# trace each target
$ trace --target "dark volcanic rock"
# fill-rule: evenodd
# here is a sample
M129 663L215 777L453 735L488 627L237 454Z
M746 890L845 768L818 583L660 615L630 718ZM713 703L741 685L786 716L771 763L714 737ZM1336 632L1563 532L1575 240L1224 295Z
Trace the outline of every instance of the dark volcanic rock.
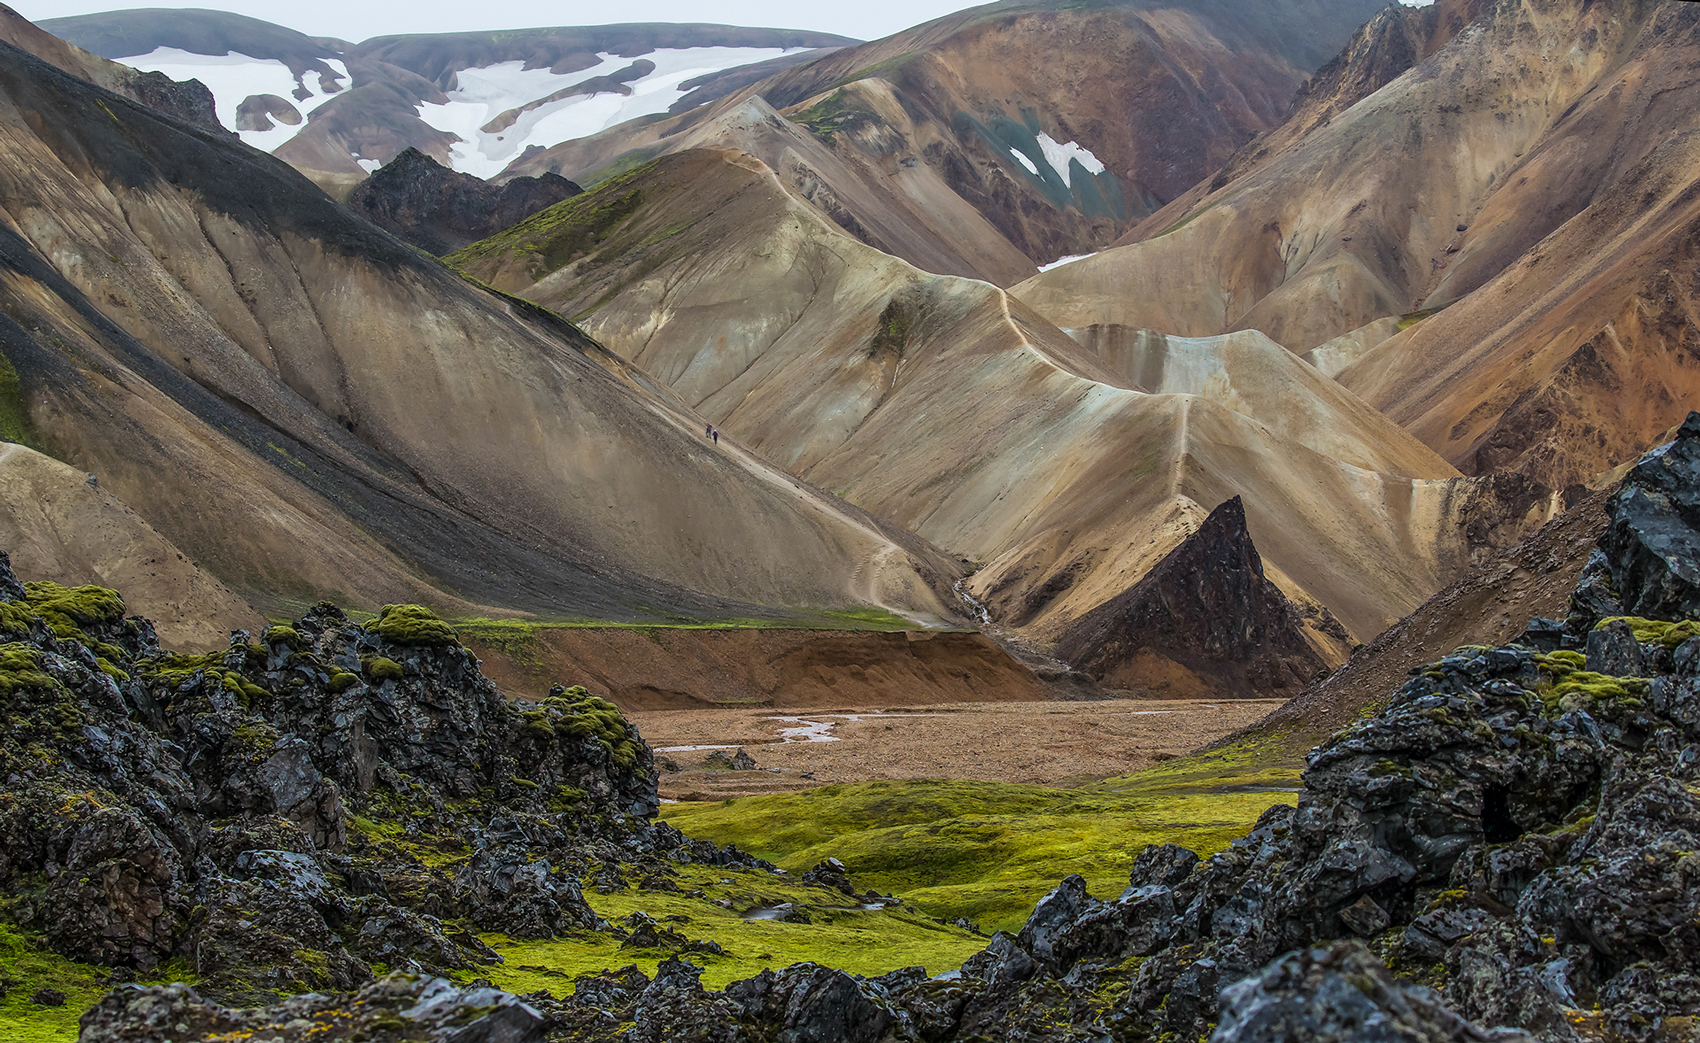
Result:
M425 971L467 970L502 960L475 932L535 938L608 929L584 901L578 880L619 861L655 876L673 861L758 862L651 822L657 807L651 752L614 706L580 688L560 688L539 703L514 704L497 690L448 626L418 606L391 606L364 626L327 604L254 640L239 631L226 651L192 656L162 651L145 620L123 618L123 603L112 590L18 583L0 555L0 679L0 778L0 878L10 915L65 955L87 962L148 970L175 956L190 960L206 994L251 1003L307 990L358 989L372 982L374 964Z
M83 1017L80 1043L167 1043L226 1034L229 1039L264 1038L280 1041L418 1040L445 1043L532 1043L543 1039L549 1022L541 1013L514 996L489 988L460 988L445 979L397 973L370 984L352 996L301 995L266 1008L235 1010L204 1000L194 989L182 984L148 987L126 986L113 991Z
M1434 1043L1440 1041L1499 1040L1505 1043L1534 1043L1524 1032L1487 1034L1446 1009L1428 989L1408 987L1394 980L1380 960L1357 942L1341 942L1332 947L1285 954L1254 975L1222 991L1220 1020L1211 1043Z
M1173 662L1225 695L1267 696L1300 691L1326 664L1303 636L1300 617L1281 591L1265 577L1259 556L1247 531L1243 506L1238 496L1220 504L1197 530L1132 587L1082 616L1058 644L1058 656L1110 687L1134 687L1156 670L1152 660Z
M582 191L577 184L550 172L537 177L519 177L499 185L445 167L416 149L407 148L352 191L346 204L351 211L432 254L444 255L515 224L534 213Z
M1700 413L1691 412L1675 442L1648 453L1626 476L1621 489L1606 505L1611 524L1600 542L1612 588L1625 613L1650 618L1670 619L1700 617Z

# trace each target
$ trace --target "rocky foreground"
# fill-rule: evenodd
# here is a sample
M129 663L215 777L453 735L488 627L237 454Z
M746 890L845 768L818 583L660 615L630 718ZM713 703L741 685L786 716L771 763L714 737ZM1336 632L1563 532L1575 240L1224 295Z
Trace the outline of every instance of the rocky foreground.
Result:
M444 625L416 607L394 608L362 627L327 606L212 657L166 654L109 592L5 581L0 662L7 701L0 870L16 916L63 952L91 962L143 968L189 952L209 994L229 1000L314 990L269 1007L236 1010L182 986L118 987L83 1018L83 1040L307 1039L843 1041L1314 1040L1694 1040L1700 1020L1700 546L1700 414L1692 414L1675 443L1645 457L1609 504L1611 522L1563 620L1536 620L1517 643L1465 648L1420 671L1380 708L1311 753L1299 807L1273 807L1248 835L1207 861L1172 845L1142 851L1121 896L1100 901L1072 876L1041 901L1019 935L998 934L957 973L931 978L917 967L870 980L803 963L706 992L687 956L664 961L653 980L634 968L581 977L570 997L456 986L494 953L444 919L522 937L608 929L583 901L578 884L610 864L753 860L657 826L650 752L612 707L574 689L525 707L506 702ZM451 875L367 838L372 815L408 837L433 837L471 852ZM373 965L413 969L376 978Z

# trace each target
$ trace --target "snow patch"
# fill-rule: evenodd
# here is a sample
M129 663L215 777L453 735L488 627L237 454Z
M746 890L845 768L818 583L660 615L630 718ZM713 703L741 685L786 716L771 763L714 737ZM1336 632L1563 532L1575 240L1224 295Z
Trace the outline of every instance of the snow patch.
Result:
M455 89L446 93L447 104L420 104L419 118L435 129L457 135L462 140L451 149L451 165L455 170L488 178L500 173L531 145L546 147L587 136L636 117L664 113L688 92L680 85L699 76L795 53L805 48L702 47L658 50L632 58L601 52L596 66L568 74L555 74L547 68L528 69L518 60L457 72ZM491 133L481 129L505 111L519 108L590 79L620 71L641 58L656 65L649 74L626 83L630 95L611 92L570 96L521 113L512 125Z
M1038 168L1030 158L1015 148L1012 147L1008 150L1013 157L1034 176L1038 176Z
M271 131L238 131L242 142L271 153L292 139L305 125L308 114L347 88L351 81L345 64L339 59L324 57L320 59L340 77L338 91L327 90L320 73L310 69L298 80L283 61L260 59L232 51L220 56L198 54L171 47L161 47L147 54L119 58L120 62L145 72L160 72L175 80L199 79L213 93L217 118L226 129L236 130L237 109L249 96L271 94L289 101L304 116L301 122L290 126L274 119ZM298 100L296 92L304 88L310 96Z
M1087 259L1096 255L1096 253L1089 253L1081 255L1069 255L1061 257L1047 264L1038 267L1038 272L1045 272L1078 261Z
M1047 134L1041 132L1037 137L1038 143L1046 160L1059 174L1065 185L1072 188L1070 172L1070 161L1078 161L1087 172L1094 175L1105 172L1105 165L1095 157L1093 153L1073 141L1063 144L1057 142Z

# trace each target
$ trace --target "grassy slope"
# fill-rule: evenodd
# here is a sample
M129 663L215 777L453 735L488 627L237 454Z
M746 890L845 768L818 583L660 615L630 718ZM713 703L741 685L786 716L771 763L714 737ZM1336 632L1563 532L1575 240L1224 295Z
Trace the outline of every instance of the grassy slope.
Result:
M953 969L984 946L984 939L934 920L912 907L873 911L848 908L856 903L839 893L758 872L736 872L710 867L683 867L678 882L685 894L633 890L606 895L587 891L586 897L601 916L615 922L637 910L694 940L714 940L726 950L725 955L687 954L687 959L705 968L703 983L712 989L757 974L764 968L810 960L870 977L906 966L924 966L931 974ZM668 952L622 949L618 940L606 935L515 942L492 934L483 936L505 956L505 965L482 970L497 986L521 993L541 988L559 994L571 991L570 979L578 975L635 964L650 975ZM742 914L754 908L771 908L782 901L808 906L811 924L743 919ZM714 903L731 902L731 909Z
M1263 740L1179 759L1138 773L1072 789L965 781L886 781L830 786L793 794L739 798L711 804L683 804L664 807L662 817L690 835L738 845L795 872L831 855L843 859L858 884L896 893L937 917L967 916L989 929L1019 927L1035 902L1069 872L1083 875L1095 896L1114 897L1123 889L1132 861L1147 844L1174 842L1207 857L1244 833L1272 803L1295 801L1299 761L1276 740Z

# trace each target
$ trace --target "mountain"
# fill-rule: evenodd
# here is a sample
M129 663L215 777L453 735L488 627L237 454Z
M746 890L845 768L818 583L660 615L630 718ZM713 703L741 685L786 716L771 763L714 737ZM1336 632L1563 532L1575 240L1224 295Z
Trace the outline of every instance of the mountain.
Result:
M433 254L445 254L502 230L548 206L583 191L572 182L553 174L512 179L499 185L449 169L410 147L351 191L346 203L350 210L404 240Z
M1551 488L1572 486L1628 460L1679 419L1696 390L1688 316L1692 291L1685 254L1695 218L1687 199L1695 107L1692 30L1700 11L1681 3L1519 5L1443 0L1428 14L1389 14L1373 21L1297 107L1291 124L1248 146L1236 162L1133 230L1124 245L1038 276L1011 292L1060 326L1119 325L1196 336L1258 328L1295 352L1333 353L1338 379L1468 474L1515 471ZM1338 340L1379 323L1379 339Z
M471 615L498 608L607 619L738 618L873 607L926 619L952 618L958 562L733 446L703 439L704 421L676 396L551 315L477 287L342 209L281 161L98 89L8 45L0 48L0 92L17 117L0 126L0 347L19 376L10 398L26 441L99 478L100 484L231 589L268 609L333 597L350 606L425 600Z
M110 61L44 31L4 4L0 4L0 40L26 51L64 71L204 129L220 131L212 94L201 82L190 80L178 82L158 72L144 72Z
M812 206L777 172L744 152L695 150L669 155L604 183L447 258L477 279L570 316L601 343L664 382L741 446L974 564L964 589L1019 638L1047 649L1082 615L1133 586L1226 500L1240 494L1252 538L1272 578L1299 606L1320 655L1333 662L1404 614L1473 560L1543 522L1558 506L1550 491L1513 480L1468 481L1381 415L1265 337L1249 334L1200 342L1158 337L1078 343L991 284L929 273L861 244Z
M358 44L309 36L257 19L213 10L140 9L44 20L42 28L99 54L141 69L205 81L217 98L219 120L247 143L281 156L339 196L371 171L412 147L459 172L490 178L521 155L625 121L690 108L826 49L854 42L831 34L699 24L640 24L381 37Z
M961 12L785 70L703 108L652 123L628 124L521 158L508 173L553 171L586 183L594 172L690 147L737 147L759 157L852 234L934 273L966 275L1007 285L1032 273L1031 265L1103 246L1221 164L1245 141L1279 123L1296 89L1382 5L1378 0L1313 0L1280 6L1232 0L1122 0L1088 5L1007 0ZM817 140L810 149L772 128L775 111ZM883 226L895 213L906 227L901 234Z

